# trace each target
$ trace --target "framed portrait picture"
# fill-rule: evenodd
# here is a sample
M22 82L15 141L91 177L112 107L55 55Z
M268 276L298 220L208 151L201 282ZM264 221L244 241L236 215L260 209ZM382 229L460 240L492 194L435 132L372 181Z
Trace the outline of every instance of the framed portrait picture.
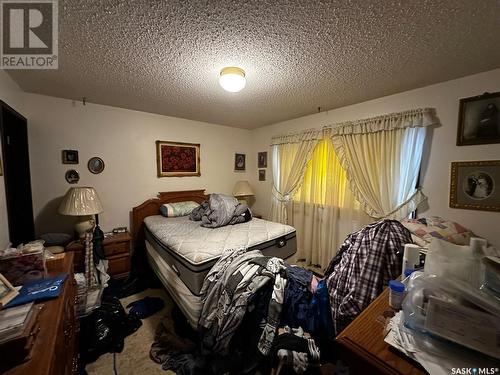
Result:
M494 160L490 161L481 161L451 162L450 206L450 207L455 208L494 211L500 211L500 160Z
M78 152L77 150L63 150L62 153L62 163L65 164L77 164L79 163Z
M201 176L200 167L200 144L183 143L179 142L163 141L156 141L157 161L157 177L176 177L197 176Z
M91 158L90 158L87 165L90 172L94 174L98 174L102 172L103 171L105 167L105 163L104 162L101 158L97 157L93 157Z
M457 146L484 144L500 143L500 92L488 93L478 96L466 98L460 100L458 127L457 142Z
M246 169L246 156L245 154L235 153L234 170L237 171L245 171Z
M267 152L258 152L258 168L267 168Z
M262 169L258 171L259 177L259 181L266 181L266 170L264 169Z

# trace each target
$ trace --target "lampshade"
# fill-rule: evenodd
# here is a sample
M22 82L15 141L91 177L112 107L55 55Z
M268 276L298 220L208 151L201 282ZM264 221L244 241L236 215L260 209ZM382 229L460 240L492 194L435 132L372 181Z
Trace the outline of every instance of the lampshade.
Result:
M226 67L221 70L219 80L221 87L225 90L229 92L239 92L244 88L246 84L245 73L243 69L236 67Z
M94 215L103 212L103 208L100 200L94 188L90 187L73 187L68 190L59 207L59 213L63 215L76 216Z
M241 181L237 181L235 185L233 190L233 194L235 197L239 197L252 196L254 195L253 191L248 181L244 180L239 180Z

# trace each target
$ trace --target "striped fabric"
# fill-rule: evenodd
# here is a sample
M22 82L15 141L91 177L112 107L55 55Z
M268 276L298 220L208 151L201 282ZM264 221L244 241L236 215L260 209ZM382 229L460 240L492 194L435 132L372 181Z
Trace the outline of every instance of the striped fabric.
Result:
M382 292L384 285L387 285L389 280L398 278L401 272L401 260L398 254L406 243L412 243L410 232L399 221L389 220L383 220L369 225L358 231L349 235L325 271L325 276L330 298L330 302L335 332L336 336Z
M160 212L162 216L169 217L173 217L186 216L190 214L193 210L199 206L199 204L193 201L183 201L185 202L180 202L164 204L160 207Z

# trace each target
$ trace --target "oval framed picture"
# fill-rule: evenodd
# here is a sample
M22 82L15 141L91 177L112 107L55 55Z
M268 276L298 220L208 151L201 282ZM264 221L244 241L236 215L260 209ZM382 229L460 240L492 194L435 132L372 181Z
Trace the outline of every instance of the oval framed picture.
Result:
M75 184L79 182L80 178L78 171L71 169L72 170L68 170L65 174L65 178L67 182L71 184Z
M104 162L101 158L97 157L92 157L88 162L88 168L90 172L94 174L98 174L102 172L103 171L105 167L105 163Z

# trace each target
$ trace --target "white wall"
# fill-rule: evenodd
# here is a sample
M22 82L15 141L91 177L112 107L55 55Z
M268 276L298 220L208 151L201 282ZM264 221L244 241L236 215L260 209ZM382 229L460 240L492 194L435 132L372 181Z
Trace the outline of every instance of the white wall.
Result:
M429 207L419 211L420 216L438 215L451 219L469 227L477 234L486 237L500 249L500 212L490 212L473 210L453 209L449 207L449 178L451 161L500 159L500 144L469 146L456 146L459 99L477 95L487 92L500 92L500 69L478 74L381 98L370 101L275 124L255 130L252 134L255 156L258 151L270 151L269 145L272 136L309 128L314 128L345 121L365 118L410 109L426 107L435 107L442 126L432 130L429 138L427 156L423 163L421 181L424 193L429 197ZM254 211L267 215L269 211L271 188L271 166L269 157L266 182L258 182L257 171L251 175L251 182L256 191L256 200Z
M106 231L118 226L130 226L130 209L162 191L197 189L205 189L209 192L231 193L235 181L249 178L246 173L234 172L234 152L250 153L251 148L249 144L250 132L246 130L94 104L83 105L79 102L33 94L26 94L26 114L28 119L33 198L36 230L38 234L54 231L70 231L73 219L57 214L58 203L71 185L65 181L65 172L74 167L82 176L78 186L94 186L99 195L105 210L99 217L102 229ZM201 144L201 177L180 177L156 178L156 140L166 140ZM79 150L80 163L76 165L61 164L61 151L65 149ZM106 164L102 174L94 175L87 170L87 161L94 156L101 157Z
M5 72L6 71L0 69L0 99L19 112L23 115L24 103L24 93L19 87ZM4 175L0 176L0 248L2 249L6 247L9 242L8 222L5 195ZM0 145L0 156L1 154L1 143ZM3 167L3 159L2 161L2 169Z

